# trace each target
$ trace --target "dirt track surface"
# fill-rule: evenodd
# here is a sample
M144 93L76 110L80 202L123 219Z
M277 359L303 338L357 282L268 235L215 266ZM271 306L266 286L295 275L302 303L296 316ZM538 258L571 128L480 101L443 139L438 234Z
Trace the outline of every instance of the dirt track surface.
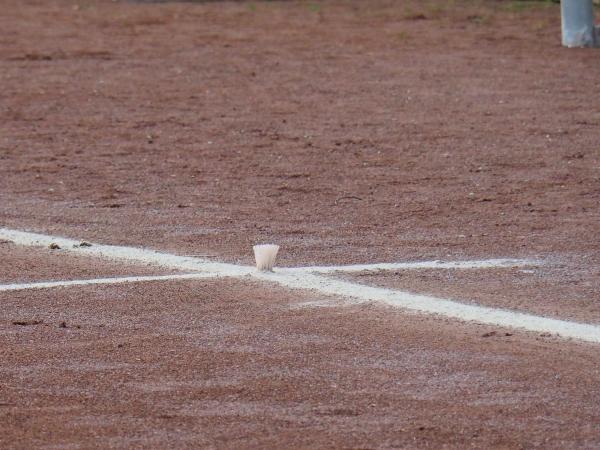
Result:
M597 426L599 420L597 347L534 338L518 333L507 336L504 330L407 315L377 307L307 308L302 303L315 299L271 287L267 292L262 284L219 282L144 285L16 294L3 302L3 312L10 317L43 321L29 326L2 324L2 417L0 440L3 447L63 446L134 448L254 447L355 448L425 447L594 448L600 444Z
M0 283L27 283L43 281L53 281L79 279L90 279L128 275L130 276L159 275L172 273L174 271L141 264L132 265L115 263L114 261L106 261L85 257L66 254L64 249L57 249L53 250L40 248L34 250L9 244L0 244L0 266L2 270L0 274Z
M358 283L432 295L439 297L455 299L461 302L521 311L548 317L600 324L600 303L598 297L600 290L600 278L583 265L549 265L541 267L527 268L472 270L442 270L438 269L377 272L366 272L355 275L336 275L337 278L344 278Z
M153 248L182 255L201 254L219 261L251 263L251 244L267 240L282 245L281 265L368 263L386 261L507 257L537 258L548 263L534 272L367 274L360 281L562 318L599 323L600 243L599 61L596 51L560 48L558 5L503 1L447 2L388 1L159 3L147 4L106 1L3 1L0 22L0 225L98 242ZM314 447L359 448L421 447L600 448L600 355L598 346L415 315L376 306L343 306L313 293L298 294L256 283L206 281L1 293L0 336L0 446L7 448L58 447ZM169 271L70 257L60 250L18 248L0 242L0 280L4 282L160 273Z

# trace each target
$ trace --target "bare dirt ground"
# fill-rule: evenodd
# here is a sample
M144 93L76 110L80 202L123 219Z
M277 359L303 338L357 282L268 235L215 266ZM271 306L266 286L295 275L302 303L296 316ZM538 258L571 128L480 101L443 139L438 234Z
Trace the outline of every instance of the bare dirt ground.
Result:
M378 448L411 447L593 448L598 446L598 347L529 337L519 334L482 337L490 328L402 314L375 306L338 308L304 308L301 303L312 298L258 284L211 282L165 283L14 294L3 302L3 313L10 317L41 321L39 325L19 326L2 323L2 415L0 441L1 447L98 448L241 448Z
M116 277L126 275L159 275L174 273L174 271L153 266L136 264L136 265L123 264L84 257L65 254L61 249L54 250L46 249L36 249L24 248L9 244L0 244L0 266L2 270L0 274L0 283L21 283L45 281L54 281L76 279L90 279L106 277Z
M100 242L153 248L180 254L206 254L218 261L251 263L251 245L262 240L281 244L281 265L366 263L387 261L508 257L536 258L547 263L532 273L515 271L431 272L363 275L358 281L591 323L600 323L600 170L597 50L562 49L558 6L547 2L493 1L393 1L146 3L82 0L4 0L0 12L0 225ZM3 448L294 447L377 448L403 447L600 448L600 355L598 346L521 332L410 314L375 305L310 307L311 302L327 304L313 292L300 293L244 281L175 282L0 293L0 444ZM61 250L20 248L0 242L0 281L5 282L161 273L168 271L68 256Z
M379 272L367 272L354 275L335 276L360 283L428 294L440 297L458 299L459 301L505 309L511 309L544 316L600 324L600 302L598 297L600 290L600 277L590 271L588 266L575 265L550 265L539 268L490 269L484 270L442 270L438 269Z

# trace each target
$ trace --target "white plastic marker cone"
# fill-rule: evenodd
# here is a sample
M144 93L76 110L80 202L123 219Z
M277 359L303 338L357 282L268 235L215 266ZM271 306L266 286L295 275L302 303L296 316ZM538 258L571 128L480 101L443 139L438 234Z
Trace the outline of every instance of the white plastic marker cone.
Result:
M272 271L275 264L276 257L279 249L279 245L269 244L265 244L263 245L257 245L253 246L257 269L261 271Z

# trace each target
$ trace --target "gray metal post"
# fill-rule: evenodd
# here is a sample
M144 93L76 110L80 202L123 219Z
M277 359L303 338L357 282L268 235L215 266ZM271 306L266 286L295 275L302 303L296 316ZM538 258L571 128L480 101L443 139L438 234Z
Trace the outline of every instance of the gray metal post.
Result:
M562 30L562 42L565 47L595 47L598 43L594 21L593 0L561 0Z

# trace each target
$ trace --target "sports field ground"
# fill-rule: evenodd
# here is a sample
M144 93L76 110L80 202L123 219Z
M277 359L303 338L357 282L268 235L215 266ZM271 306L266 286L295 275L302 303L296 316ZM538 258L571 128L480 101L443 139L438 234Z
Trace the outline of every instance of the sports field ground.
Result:
M421 448L596 449L600 441L600 49L565 49L560 42L560 5L545 1L475 0L379 0L160 2L92 0L1 0L0 5L0 449L177 448ZM256 270L252 247L259 242L280 245L274 273Z

